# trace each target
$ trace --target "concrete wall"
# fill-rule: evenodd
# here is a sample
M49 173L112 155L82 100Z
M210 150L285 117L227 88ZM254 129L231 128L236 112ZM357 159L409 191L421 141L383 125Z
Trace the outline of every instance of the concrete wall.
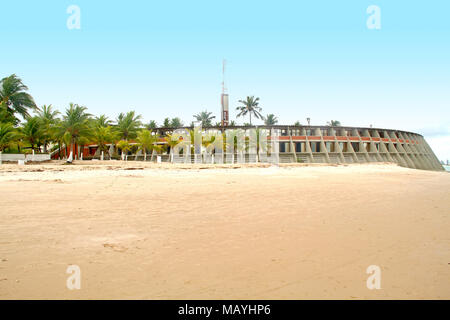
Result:
M28 161L39 162L46 161L50 160L50 154L37 154L31 155L33 154L27 154L26 156L26 160Z
M50 160L50 155L48 154L36 154L34 155L30 154L24 155L26 154L6 154L2 153L0 156L0 161L7 161L16 162L19 160L23 160L35 162L39 162L46 161Z

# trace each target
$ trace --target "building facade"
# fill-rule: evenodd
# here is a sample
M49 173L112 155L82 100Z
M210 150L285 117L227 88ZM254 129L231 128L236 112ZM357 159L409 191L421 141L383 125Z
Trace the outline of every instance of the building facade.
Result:
M279 163L328 163L332 164L355 163L384 162L392 162L404 167L419 169L440 171L444 170L438 159L421 134L398 130L389 129L354 127L308 126L292 126L274 125L270 126L246 127L242 126L215 127L203 128L204 131L213 129L218 131L240 129L244 131L254 128L267 130L270 136L271 130L276 130L279 147ZM99 157L95 143L78 148L74 146L74 154L82 153L85 159L89 157ZM154 132L160 135L160 144L165 144L163 137L174 132L174 128L155 128ZM170 161L169 151L167 148L161 156L163 162ZM142 154L136 153L128 159L143 160ZM246 162L254 162L258 160L246 154ZM225 162L229 162L230 155L225 153ZM192 126L179 129L192 130ZM195 162L193 154L190 162ZM233 163L237 158L233 157ZM130 140L130 144L135 143Z

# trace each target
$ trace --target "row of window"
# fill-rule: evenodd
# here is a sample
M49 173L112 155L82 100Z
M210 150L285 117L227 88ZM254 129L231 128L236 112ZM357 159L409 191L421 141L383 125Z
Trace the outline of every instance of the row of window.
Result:
M295 152L301 153L306 151L306 142L292 142L295 148ZM310 146L312 152L325 152L325 150L321 150L321 142L308 142ZM371 144L364 142L361 147L365 148L367 152L376 152L380 150L380 143L374 143L375 150L371 150ZM325 147L328 153L337 152L338 151L334 142L324 142ZM281 142L279 147L280 152L292 152L290 149L290 142ZM340 149L344 152L352 152L347 142L338 142ZM351 146L355 152L360 152L360 142L351 142ZM393 143L394 148L399 152L404 148L404 144ZM385 144L387 150L389 150L389 145ZM401 145L402 149L398 147Z
M362 130L357 130L357 134L353 130L337 129L333 129L319 129L322 136L334 136L332 135L341 136L347 136L352 137L350 136L372 137L391 138L384 131L372 130L365 132ZM289 132L293 136L303 136L306 132L306 136L317 136L317 129L305 129L304 131L299 129L292 129L288 130L286 129L282 129L280 134L283 136L289 136ZM398 132L394 131L391 131L394 138L401 138Z

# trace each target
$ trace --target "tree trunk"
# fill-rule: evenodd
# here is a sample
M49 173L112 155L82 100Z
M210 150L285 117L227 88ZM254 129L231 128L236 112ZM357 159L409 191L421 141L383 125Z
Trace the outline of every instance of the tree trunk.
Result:
M72 160L76 159L75 158L75 154L74 149L75 148L73 139L72 138L70 145L70 149L69 156L71 151L73 156Z
M250 127L252 125L251 116L251 112L249 112L250 122Z

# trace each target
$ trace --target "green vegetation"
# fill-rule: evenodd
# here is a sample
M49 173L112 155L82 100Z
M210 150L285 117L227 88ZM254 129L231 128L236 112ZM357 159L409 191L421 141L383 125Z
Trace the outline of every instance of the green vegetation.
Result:
M12 120L15 124L19 122L19 120L16 116L17 113L24 118L29 116L29 109L36 110L38 109L32 97L27 93L28 87L23 84L21 80L14 74L10 76L5 78L0 81L0 109L4 118L8 120Z
M217 117L212 115L212 112L208 112L206 110L192 116L198 121L201 122L202 127L208 127L212 126L212 120Z
M120 113L117 119L117 129L122 139L128 141L128 139L132 139L136 138L138 130L142 125L140 119L142 118L141 115L135 115L135 111L131 111L126 114Z
M11 123L0 123L0 151L2 151L10 146L15 139L16 137L16 131L14 127Z
M137 142L139 146L139 150L142 150L144 155L144 161L146 161L147 157L147 151L152 151L152 156L151 160L153 160L153 156L155 152L159 153L163 150L162 146L157 144L159 140L159 135L157 134L152 134L149 130L145 129L142 129L138 134L137 138Z
M273 114L268 114L264 119L264 120L265 125L274 125L278 123L278 121L277 117Z
M118 150L126 156L130 152L142 151L145 161L149 153L153 156L165 150L169 151L173 157L173 148L184 141L177 134L168 134L162 141L157 131L158 125L156 121L152 120L144 124L142 117L133 110L125 113L120 113L114 121L103 114L96 117L89 113L86 107L75 103L70 103L68 107L61 113L51 104L38 107L33 98L28 92L28 87L14 74L0 80L0 151L9 153L56 152L60 155L65 154L61 150L75 151L75 147L81 148L87 144L97 144L97 155L102 152L108 154L112 147L116 158ZM269 114L264 118L261 114L258 97L249 96L244 100L239 100L240 105L238 117L249 116L250 124L244 125L251 125L252 118L263 119L265 123L269 125L275 124L279 121L275 115ZM215 122L216 116L211 112L205 110L193 115L194 120L201 122L202 127L221 126L221 122ZM162 127L173 129L185 126L179 117L167 118L163 120ZM214 146L215 137L204 138L203 144L205 148ZM228 125L237 126L236 122L232 120ZM192 137L195 132L191 130ZM166 144L160 144L165 140Z
M22 139L30 145L32 150L35 150L35 146L39 148L43 140L41 140L43 136L40 121L40 119L36 116L32 117L27 117L25 123L19 128L18 132Z
M336 120L332 120L326 123L328 124L326 125L331 126L341 126L341 125L340 121Z
M70 150L73 150L74 144L82 144L86 139L91 137L92 132L90 124L90 119L91 115L86 112L87 108L76 104L70 103L70 105L66 112L63 116L63 119L58 128L58 134L63 137L64 142L70 146Z
M246 100L239 100L239 101L242 105L237 107L236 110L239 111L237 117L246 116L248 113L250 122L250 127L252 124L252 114L258 119L262 119L263 117L260 112L262 109L259 105L259 97L255 98L254 96L248 96L247 95Z

